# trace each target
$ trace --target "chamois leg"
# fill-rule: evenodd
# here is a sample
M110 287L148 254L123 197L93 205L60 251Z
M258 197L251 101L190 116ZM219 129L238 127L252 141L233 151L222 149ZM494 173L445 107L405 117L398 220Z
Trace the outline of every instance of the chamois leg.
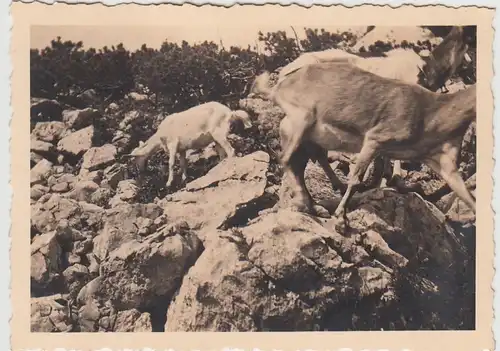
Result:
M381 187L382 181L384 178L385 171L385 167L389 160L384 157L375 157L373 161L369 165L364 173L364 175L358 191L363 191L374 188Z
M395 160L393 168L392 175L389 181L388 180L388 185L393 185L398 191L402 193L406 193L411 191L416 192L421 192L422 189L419 183L412 183L408 186L402 176L402 169L400 160Z
M400 187L404 185L404 182L402 178L402 174L401 161L399 160L395 160L393 166L392 174L387 183L388 186L393 185L399 190Z
M403 182L401 168L401 161L399 160L395 160L394 163L392 170L392 173L390 177L387 182L387 185L395 185L395 187L399 189L400 185L401 187L401 182Z
M167 154L168 152L169 156L168 165L169 173L166 185L167 188L171 187L172 184L174 179L174 170L175 160L178 148L178 141L176 140L172 142L168 143L166 139L161 139L161 142L164 149Z
M343 193L345 192L347 188L345 184L343 184L334 172L331 167L328 161L328 155L325 149L324 152L319 152L317 155L317 160L319 164L322 168L329 179L331 183L333 191L338 190L339 190Z
M303 146L300 146L292 155L289 162L289 167L285 168L290 180L294 182L293 190L293 197L292 202L295 209L300 212L310 213L319 217L330 218L329 212L323 207L315 203L307 188L305 181L305 169L310 158L308 153Z
M227 139L227 133L221 132L217 132L212 134L212 136L217 144L223 149L225 153L227 158L229 158L234 157L235 153L235 151Z
M293 197L292 202L294 207L301 212L312 213L322 217L330 217L329 212L321 206L315 204L311 196L306 187L304 175L307 164L310 159L311 152L315 154L321 153L314 144L302 145L299 144L295 151L292 153L288 163L284 165L284 170L293 186L292 193ZM281 121L279 129L281 149L284 150L288 148L291 140L290 136L293 132L292 126L289 119L285 118ZM327 155L325 152L326 162L328 164Z
M455 193L475 214L476 212L476 202L474 197L467 187L459 172L458 171L456 163L460 148L450 144L444 146L443 152L435 155L425 161L429 167L443 178Z
M187 168L186 151L183 150L178 152L179 156L179 163L182 173L181 179L183 183L186 181L187 177Z
M384 157L381 174L380 181L377 186L382 188L387 187L391 180L393 171L391 161L388 157ZM397 166L398 165L394 166L397 167ZM391 176L388 175L391 174Z
M400 160L396 160L395 159L393 168L392 177L393 179L397 177L399 178L402 177L402 173L401 162Z
M137 156L134 161L136 168L138 172L137 181L138 184L142 184L144 180L144 173L146 169L146 157L142 156Z
M291 105L283 105L281 108L288 107L286 111L287 113L286 117L280 122L280 137L282 130L286 130L287 138L286 144L282 149L281 164L286 167L288 165L293 154L299 147L302 141L302 138L305 132L313 123L313 116L310 112L303 110Z
M216 141L214 146L217 153L219 157L219 161L222 161L227 155L225 151L218 142L217 143Z
M340 217L342 215L345 219L346 213L346 207L348 202L353 194L354 186L359 185L368 167L373 159L375 155L379 145L379 141L373 140L368 134L365 138L362 148L360 152L356 158L356 162L350 170L348 178L349 178L348 183L347 189L340 202L334 214L336 217Z

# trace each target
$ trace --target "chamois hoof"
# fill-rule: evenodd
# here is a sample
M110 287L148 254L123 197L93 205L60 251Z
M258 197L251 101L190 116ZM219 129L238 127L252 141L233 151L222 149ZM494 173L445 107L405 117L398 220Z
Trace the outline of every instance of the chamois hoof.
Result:
M415 182L409 182L405 181L402 177L398 176L395 176L389 181L388 186L394 187L397 191L404 194L407 193L412 192L421 193L423 190L420 184Z
M335 225L335 230L340 233L343 233L347 231L347 225L348 227L347 218L344 216L339 216L341 217L337 217L337 221Z
M346 217L346 211L344 207L340 207L340 206L335 210L334 215L337 218L342 218Z

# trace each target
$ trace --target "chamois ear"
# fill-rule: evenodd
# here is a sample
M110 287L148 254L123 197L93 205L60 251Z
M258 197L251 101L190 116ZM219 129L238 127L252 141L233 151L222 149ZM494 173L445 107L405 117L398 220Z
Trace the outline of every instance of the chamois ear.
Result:
M139 141L139 147L141 147L146 143L144 141Z

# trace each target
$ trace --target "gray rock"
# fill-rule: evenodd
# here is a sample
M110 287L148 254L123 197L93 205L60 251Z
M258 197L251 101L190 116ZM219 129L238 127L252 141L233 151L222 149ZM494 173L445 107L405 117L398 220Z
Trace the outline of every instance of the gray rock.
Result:
M52 187L60 183L64 183L68 184L69 187L73 187L73 183L76 181L76 177L72 174L68 173L56 173L57 169L57 167L53 167L54 171L53 173L47 180L48 185Z
M92 147L92 142L94 135L94 128L92 125L82 129L81 129L68 135L59 141L57 145L57 149L62 153L73 157L82 156L86 152Z
M85 224L89 228L93 228L100 227L104 211L101 207L83 202L79 202L63 197L58 194L48 194L41 197L36 204L31 206L31 224L37 231L42 233L52 231L56 229L61 221L66 220L69 226L75 229L82 229Z
M67 110L63 111L62 116L63 121L71 128L76 130L87 127L91 125L98 119L102 116L101 115L98 110L91 108L87 108L79 110Z
M113 332L152 332L151 317L149 313L141 313L136 309L130 309L132 310L121 311L117 313L117 317L114 325Z
M94 239L94 253L101 262L108 256L108 254L127 242L134 240L138 236L139 226L137 225L138 219L142 217L146 218L155 219L161 215L163 211L159 206L152 204L123 204L113 208L106 210L106 215L104 221L104 226L102 230Z
M135 180L124 180L119 182L116 191L115 195L109 202L110 207L116 207L122 204L127 203L131 203L135 201L139 193L139 189L136 184Z
M40 297L31 299L31 332L42 332L46 333L55 332L67 332L72 330L72 324L69 315L68 307L60 303L64 299L60 293L52 296Z
M167 230L150 235L141 241L133 239L123 243L109 253L109 257L101 263L100 274L101 279L96 295L103 301L111 301L118 310L153 307L160 297L167 300L173 296L174 292L178 289L181 279L198 256L201 243L195 235L188 231L177 233Z
M38 184L42 184L46 182L46 181L52 173L52 170L53 164L49 161L45 159L40 160L35 167L31 168L30 173L30 185L32 186Z
M54 145L48 142L43 141L35 139L32 139L30 143L30 151L35 153L45 158L50 159L54 159L56 156L56 149Z
M124 180L126 175L126 168L124 165L120 164L115 164L106 168L103 173L104 173L104 179L106 179L109 185L112 189L116 189L118 185L118 183Z
M49 122L38 122L32 132L31 135L32 138L51 143L57 143L61 139L67 135L69 131L65 123L56 121Z
M44 157L34 152L30 152L30 167L31 169L36 166L36 164L43 160L44 158Z
M127 131L130 129L130 125L138 119L139 119L141 115L139 111L130 111L126 113L125 114L123 120L120 122L119 127L120 130Z
M41 198L41 197L49 192L49 188L45 186L38 184L36 184L32 186L30 190L30 198L34 200L37 200Z
M61 262L62 250L57 240L57 236L55 231L53 231L48 233L36 236L35 236L31 245L31 277L32 291L39 291L49 287L49 290L57 278L58 280L61 267Z
M92 332L97 331L99 319L101 315L100 311L99 306L95 300L89 300L85 305L80 308L78 312L80 328L82 332Z
M348 214L349 222L353 234L339 234L335 229L338 225L336 219L321 219L288 210L281 210L261 215L244 228L227 231L213 231L204 235L215 238L202 254L184 278L178 294L168 309L165 331L198 331L345 330L349 328L360 328L352 317L358 313L346 302L355 301L373 316L380 316L386 308L402 308L402 304L425 309L421 316L429 323L441 319L445 324L451 309L458 313L461 307L460 299L450 301L450 291L456 291L461 283L456 277L456 272L468 264L462 240L445 224L444 214L415 194L402 195L390 190L375 189L353 198L353 211ZM395 288L404 282L411 291L399 296ZM331 310L342 311L334 318L327 317ZM390 305L402 301L398 306Z
M103 169L115 162L115 159L117 151L115 145L107 144L100 147L92 147L84 154L83 158L82 169L88 171L93 171L99 169Z
M120 130L117 130L114 135L112 140L112 144L116 146L117 150L117 152L121 154L121 153L130 152L132 148L132 140L131 135Z
M81 264L77 263L65 269L62 274L63 275L66 288L69 292L70 296L76 298L79 292L91 279L88 268Z
M51 187L51 191L57 193L64 193L70 190L70 186L68 183L64 182L61 182L56 184Z
M249 204L254 202L265 195L266 181L266 175L269 165L269 154L259 151L240 158L224 159L206 175L187 184L186 188L171 195L159 202L168 215L170 224L185 221L193 228L200 229L200 238L207 246L209 239L205 235L210 229L221 227L233 219L239 210L243 209Z
M99 185L91 181L80 181L75 183L72 190L67 196L72 199L77 201L81 201L90 202L91 197L93 193L99 189Z
M99 188L91 194L90 198L90 202L93 204L103 207L107 207L108 204L110 200L113 196L113 191L107 188Z

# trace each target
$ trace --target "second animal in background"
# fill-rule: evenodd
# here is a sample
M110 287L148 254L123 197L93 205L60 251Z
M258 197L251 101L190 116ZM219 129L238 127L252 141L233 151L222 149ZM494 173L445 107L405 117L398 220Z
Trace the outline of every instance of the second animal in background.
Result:
M186 151L190 149L203 149L215 141L215 148L220 158L231 157L235 155L234 149L227 139L233 121L241 121L246 129L252 127L252 122L247 112L240 110L232 110L228 107L218 102L209 102L195 106L182 112L171 114L162 121L157 130L147 141L143 142L129 154L123 157L132 159L139 169L139 183L142 179L147 160L156 152L163 148L169 159L168 164L169 175L166 186L170 188L174 180L174 166L177 154L179 157L179 162L182 174L182 183L187 179L187 170Z

